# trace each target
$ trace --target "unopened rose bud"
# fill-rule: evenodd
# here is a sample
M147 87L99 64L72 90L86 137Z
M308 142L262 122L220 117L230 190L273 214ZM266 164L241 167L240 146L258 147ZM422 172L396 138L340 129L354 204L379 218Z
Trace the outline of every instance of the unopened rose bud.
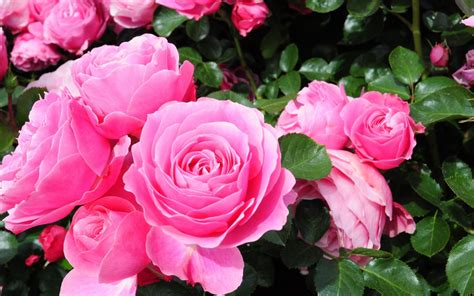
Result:
M432 49L430 53L430 60L433 65L437 67L446 67L448 63L449 59L449 49L443 44L441 44L437 43Z

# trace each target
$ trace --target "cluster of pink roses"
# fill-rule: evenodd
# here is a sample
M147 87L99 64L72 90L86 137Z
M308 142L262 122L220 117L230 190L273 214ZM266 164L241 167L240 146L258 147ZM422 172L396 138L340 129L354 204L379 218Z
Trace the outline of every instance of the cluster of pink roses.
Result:
M414 233L415 223L407 211L397 203L393 202L390 189L385 179L377 169L387 170L398 166L411 156L416 143L414 134L424 132L424 127L420 124L415 123L409 114L409 105L396 95L373 92L366 92L356 99L348 98L343 88L324 82L314 81L299 93L296 99L289 102L278 121L277 128L283 133L303 133L327 147L333 168L328 177L317 181L298 181L295 189L298 193L300 199L323 199L330 209L331 223L329 230L316 245L332 255L339 256L339 248L353 249L359 247L379 249L381 236L384 232L392 237L401 232ZM362 264L367 262L367 258L353 257L354 260ZM354 154L344 149L355 150Z
M7 230L19 233L35 226L53 223L65 217L78 206L64 240L64 255L74 268L64 279L60 295L134 295L138 284L160 277L175 276L190 283L200 283L206 291L216 294L230 293L242 282L244 262L237 246L258 240L268 230L280 230L286 222L289 204L294 202L296 195L292 190L295 184L294 176L282 167L277 130L264 122L263 116L259 111L232 102L203 98L196 101L192 64L185 62L179 67L178 50L165 39L146 34L116 46L102 46L59 68L59 74L48 74L39 80L50 89L46 96L34 104L27 123L21 129L16 150L5 157L0 167L0 212L8 211L8 217L4 219ZM51 239L43 241L51 248Z

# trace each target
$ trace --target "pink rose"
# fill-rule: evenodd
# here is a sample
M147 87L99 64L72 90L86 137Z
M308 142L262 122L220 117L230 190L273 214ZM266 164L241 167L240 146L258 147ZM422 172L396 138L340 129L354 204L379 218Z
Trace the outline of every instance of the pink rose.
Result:
M4 220L8 229L16 233L21 232L32 227L57 221L68 215L76 206L90 202L103 195L115 182L120 173L123 161L128 152L130 140L127 136L115 141L111 141L98 134L88 117L85 108L66 93L47 93L44 99L38 101L34 104L29 116L30 121L22 127L18 140L18 145L13 153L4 157L0 169L0 213L9 210L9 216ZM69 173L74 171L74 177Z
M338 86L321 81L314 81L300 91L296 99L289 102L280 116L276 128L285 134L290 133L302 133L310 137L318 143L326 146L331 149L340 149L344 147L348 139L344 132L344 128L342 119L339 114L343 107L349 102L343 88Z
M42 246L45 254L45 259L50 262L54 262L64 258L63 246L66 234L66 230L64 227L57 225L50 225L44 228L39 237L39 242Z
M27 26L29 22L28 0L2 0L0 3L0 25L4 26L9 28L15 32L17 32L21 30Z
M42 70L56 64L61 60L61 56L54 45L45 44L42 40L38 39L33 35L27 32L15 38L13 50L12 50L10 59L14 66L19 69L26 72L30 72Z
M364 94L359 98L352 101L345 106L341 112L341 116L344 121L344 131L351 141L358 156L365 162L370 163L376 167L384 170L394 168L398 166L404 161L411 158L413 150L416 145L415 133L424 133L424 126L420 123L416 124L409 114L410 112L409 105L396 95L390 94L383 94L375 91L371 91Z
M8 55L7 51L8 51L6 44L6 38L4 34L3 30L0 26L0 81L2 81L8 70L9 65L8 64Z
M96 40L100 38L105 30L108 15L101 0L59 0L58 4L54 6L44 21L44 34L45 40L49 43L53 43L70 52L77 54L81 54Z
M186 16L186 17L196 19L194 20L199 20L202 16L211 14L217 11L221 4L222 0L156 0L156 3L175 10L179 13Z
M38 21L43 22L49 14L53 7L57 4L59 0L28 0L28 4L29 10L31 17Z
M35 87L38 88L45 88L51 92L56 91L61 93L62 91L67 90L74 97L79 97L80 95L79 91L74 82L72 78L71 69L73 61L71 60L63 64L54 71L49 73L46 73L40 76L39 79L28 84L27 89Z
M25 265L29 267L33 266L35 264L39 261L41 257L38 255L32 254L34 255L30 255L25 261Z
M103 46L93 50L74 62L72 69L73 78L82 95L83 102L93 110L92 116L97 117L98 127L103 134L110 138L118 138L129 133L138 136L148 114L153 113L163 104L171 100L184 101L195 100L195 89L193 81L193 65L186 61L180 68L178 51L174 45L168 43L166 39L149 34L145 34L123 43L119 46Z
M152 22L154 12L158 5L155 2L155 0L143 0L139 1L133 0L110 0L109 6L109 10L110 14L116 23L125 28L135 28L145 26Z
M126 279L112 283L99 283L97 276L86 273L73 269L64 278L61 285L60 296L89 296L93 295L114 296L136 296L137 286L137 281L136 276L130 277Z
M445 67L448 65L449 57L449 50L444 44L440 44L438 43L431 49L430 56L430 60L433 65L437 67Z
M147 251L153 263L166 275L174 275L191 283L201 283L205 290L215 294L230 293L239 286L242 280L244 262L237 246L258 240L268 230L280 230L286 222L288 211L287 206L295 196L291 190L295 181L291 173L280 166L281 159L276 130L264 122L262 114L256 110L231 102L203 98L196 102L186 103L175 102L167 104L148 117L142 132L140 141L131 148L134 162L124 177L125 189L133 193L144 210L145 219L153 227L147 238Z
M245 36L254 29L262 25L266 18L269 13L269 9L263 0L237 0L233 8L231 18L234 25L242 36L246 37Z
M470 87L474 85L474 49L467 52L466 57L466 63L452 75L454 79L457 82L462 85L466 87Z
M474 29L474 15L473 15L469 17L468 18L461 21L464 25L471 27L473 27Z
M353 249L360 247L375 249L379 249L381 236L384 231L392 237L402 232L413 233L415 229L415 223L407 211L401 206L393 202L390 188L382 175L373 167L364 163L354 154L341 150L328 150L333 166L332 170L328 177L317 181L299 181L295 188L302 199L320 199L325 201L329 208L331 217L331 224L329 229L323 237L315 244L333 256L339 256L339 248ZM367 263L368 258L354 256L353 260L360 264Z

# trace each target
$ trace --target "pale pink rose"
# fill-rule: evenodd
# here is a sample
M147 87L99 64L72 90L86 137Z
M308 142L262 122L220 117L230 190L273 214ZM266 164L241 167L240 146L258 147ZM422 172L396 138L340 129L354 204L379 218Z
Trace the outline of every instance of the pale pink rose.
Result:
M54 6L44 21L44 37L46 42L55 44L68 51L77 54L82 54L93 42L101 37L105 30L108 14L101 0L59 0L58 4Z
M28 0L28 5L30 14L32 18L38 21L43 22L49 14L52 9L59 1L60 0Z
M291 173L281 167L281 159L276 130L264 122L263 115L255 109L230 102L203 98L196 102L185 103L177 102L169 103L147 118L140 140L132 149L134 163L124 176L125 189L133 193L144 210L145 220L154 227L148 235L147 250L152 262L166 275L174 275L191 283L200 283L206 291L216 294L230 293L239 286L242 280L244 262L237 246L258 240L268 230L281 230L286 221L288 213L287 205L293 201L295 194L291 190L295 181Z
M138 136L148 114L155 112L163 104L171 100L184 101L195 100L195 89L193 81L193 65L187 61L179 68L179 55L175 46L167 42L167 40L150 34L145 34L116 46L103 46L93 50L74 62L72 69L72 76L81 93L84 102L93 112L92 116L97 117L99 131L108 137L117 138L127 134Z
M137 286L137 281L136 276L112 283L99 283L98 277L87 273L83 273L79 270L74 269L68 273L63 280L59 296L94 296L98 295L105 296L136 296Z
M440 44L438 43L431 49L430 56L430 60L433 65L437 67L445 67L448 65L449 57L449 50L444 44Z
M155 2L155 0L110 0L109 5L109 11L111 16L116 23L125 28L135 28L144 26L149 25L152 21L154 12L158 5Z
M27 89L35 87L38 88L46 88L50 92L61 92L67 89L67 90L72 96L76 98L80 96L79 90L75 84L72 78L71 69L73 61L68 61L63 64L54 71L49 73L46 73L40 76L39 79L28 84Z
M291 133L302 133L310 137L318 143L332 149L342 149L345 145L348 139L344 132L344 127L342 119L339 114L343 107L349 102L343 88L332 84L321 81L313 81L299 92L297 98L289 102L280 116L276 127L284 134Z
M120 173L124 159L128 152L130 140L127 136L115 141L111 141L98 134L90 120L84 107L66 93L47 93L45 97L34 104L29 116L29 121L22 127L18 140L18 145L13 153L4 157L0 169L0 213L9 210L9 215L5 220L7 229L18 233L35 226L52 223L66 217L76 206L90 202L102 196L108 189L114 185Z
M231 18L234 25L242 36L246 36L250 32L264 23L266 18L269 13L269 9L263 0L237 0L233 8Z
M111 283L123 280L136 275L151 262L146 253L145 244L147 234L150 228L143 218L143 214L128 200L120 197L108 196L99 199L92 203L79 208L72 220L70 228L66 235L64 246L65 257L77 271L83 274L95 275L101 283Z
M0 26L0 81L3 81L3 79L8 70L9 65L8 64L8 50L6 44L6 38L4 34L3 30Z
M362 163L357 155L341 150L328 150L333 166L331 173L326 178L316 181L299 181L295 187L301 199L320 199L326 202L329 208L331 217L331 224L329 229L323 237L315 244L333 256L339 256L339 248L353 249L360 247L374 249L379 249L381 236L385 232L392 237L402 232L413 233L415 229L415 224L412 218L403 207L392 201L392 196L389 186L378 170L367 164ZM360 264L368 263L368 257L355 257L350 258Z
M411 158L413 150L416 145L415 133L424 133L424 126L420 123L416 123L410 116L409 104L394 94L384 94L375 91L371 91L363 94L360 98L353 100L345 106L341 112L341 116L344 121L344 132L349 138L356 152L363 162L369 163L380 169L386 170L397 167L406 160Z
M468 18L461 21L464 25L471 27L473 27L474 29L474 15L473 15L469 17Z
M466 63L452 75L454 79L457 82L462 85L466 87L470 87L474 85L474 49L467 52L466 57Z
M186 17L196 19L194 20L199 20L202 16L211 14L217 11L221 4L222 0L156 0L156 3L175 10L179 13L186 16Z
M17 32L21 30L27 26L29 22L28 0L2 0L0 3L0 25L10 28L12 31Z
M30 72L42 70L57 64L61 59L61 55L57 50L54 45L47 44L30 33L26 32L15 38L14 42L14 46L11 53L10 60L15 67L26 72Z

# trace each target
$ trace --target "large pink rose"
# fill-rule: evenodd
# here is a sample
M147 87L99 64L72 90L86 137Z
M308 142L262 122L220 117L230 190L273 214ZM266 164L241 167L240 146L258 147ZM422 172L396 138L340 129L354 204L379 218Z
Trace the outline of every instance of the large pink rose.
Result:
M130 141L129 137L124 137L117 141L111 141L98 134L90 122L84 107L66 93L48 93L45 97L34 104L29 116L30 120L22 127L18 141L18 145L13 153L4 157L0 170L0 213L9 210L9 216L4 220L8 229L17 233L38 225L51 223L61 219L68 215L75 206L90 202L103 195L115 182L120 173L123 161L128 152ZM70 172L75 172L73 177Z
M151 23L155 9L158 6L154 0L110 0L108 5L110 14L115 22L121 26L125 28L135 28L145 26Z
M81 93L84 103L91 108L98 121L98 127L105 136L112 138L118 138L129 133L138 136L148 114L155 112L163 104L171 100L184 101L195 100L195 89L193 81L193 65L187 61L179 68L179 55L175 46L167 42L167 40L150 34L146 34L135 38L118 46L103 46L93 50L74 62L72 69L73 78Z
M198 21L202 16L214 13L218 10L221 4L222 0L156 0L156 3L167 7L175 10L179 13L188 17L189 18L193 18Z
M466 53L466 63L460 68L452 75L453 79L460 84L468 88L474 85L474 48Z
M37 71L42 70L56 64L60 61L61 57L60 53L57 50L54 45L47 44L30 33L26 32L15 38L14 45L12 50L10 59L14 66L19 69L26 72Z
M68 51L73 53L80 54L84 51L96 40L100 38L105 30L108 14L101 0L59 0L58 4L54 6L44 21L44 37L47 42L55 44Z
M60 0L28 0L28 4L29 10L31 17L38 21L43 22L49 14L52 9L59 1Z
M0 3L0 25L4 26L9 28L15 32L17 32L21 30L27 26L29 22L28 0L2 0Z
M320 81L314 81L300 91L296 99L289 102L280 116L277 124L277 128L284 133L302 133L310 137L318 143L332 149L340 149L344 147L348 139L344 132L344 127L342 119L339 114L343 107L348 103L348 99L343 89L335 85Z
M385 232L392 237L402 232L414 233L415 223L407 211L400 205L392 201L391 191L383 176L372 166L362 163L357 155L341 150L328 150L333 166L332 170L328 177L317 181L299 181L295 188L301 198L308 199L316 198L324 200L329 207L331 218L331 224L329 229L323 237L315 244L333 256L339 256L339 248L353 249L359 247L379 249L381 236ZM363 264L367 262L367 258L361 257L352 257L354 261Z
M6 44L6 38L5 36L2 28L0 28L0 81L2 81L8 69L8 56Z
M256 110L231 102L203 98L196 102L188 103L169 103L149 117L143 129L140 140L132 149L134 163L124 177L125 189L133 193L144 210L145 220L154 227L147 238L147 251L154 264L166 275L175 275L192 283L201 283L205 290L217 294L230 293L241 284L244 264L237 246L258 240L268 230L280 230L286 222L288 211L287 206L295 196L291 190L295 181L291 173L280 166L281 159L276 130L264 122L263 115Z
M233 8L231 18L234 25L242 36L246 37L245 36L254 29L262 25L266 18L269 13L269 9L263 0L237 0Z
M36 80L28 84L27 89L33 87L42 88L46 88L50 92L61 92L66 90L74 97L79 97L80 95L79 90L72 79L71 70L72 65L73 61L68 61L59 67L55 71L41 75L38 80Z
M405 160L410 159L414 148L416 146L415 133L423 133L424 129L423 125L415 122L410 116L409 104L397 96L392 94L384 94L374 91L363 94L360 98L353 100L347 104L341 112L341 116L344 121L344 131L351 141L354 147L356 152L363 162L370 163L376 167L385 170L399 166Z

